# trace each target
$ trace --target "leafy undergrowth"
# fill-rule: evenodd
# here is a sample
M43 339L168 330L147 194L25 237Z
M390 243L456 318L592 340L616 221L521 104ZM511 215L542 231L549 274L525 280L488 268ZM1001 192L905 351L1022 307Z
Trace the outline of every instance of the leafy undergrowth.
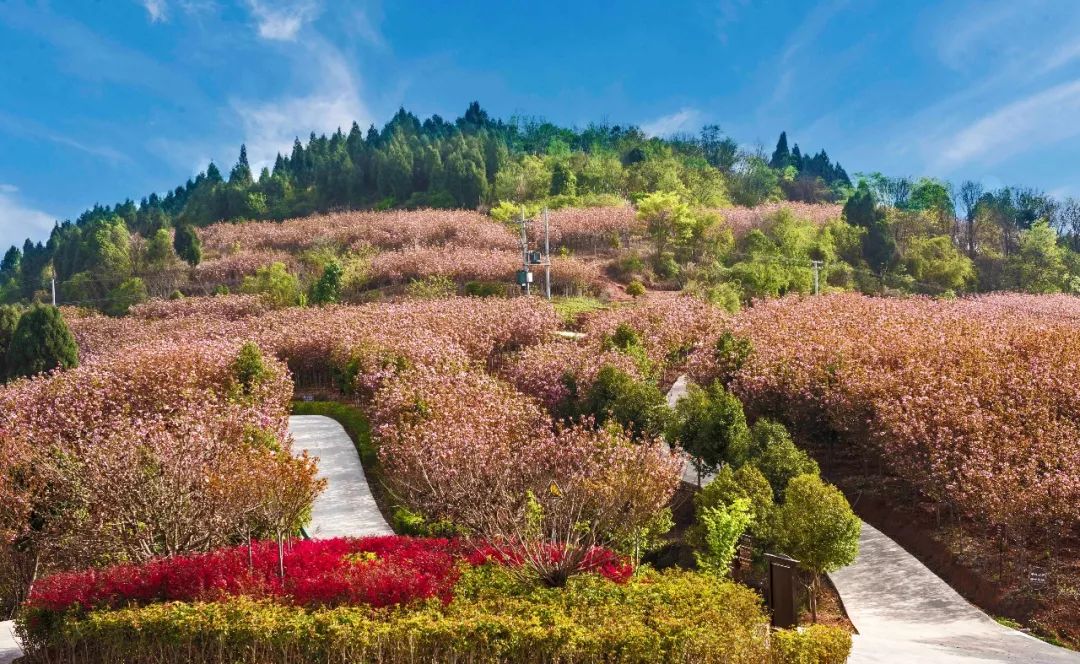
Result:
M266 599L307 607L358 605L381 607L407 604L428 599L450 602L463 564L478 566L493 563L506 567L522 566L522 557L504 548L449 539L394 536L288 541L280 558L277 542L261 542L195 555L161 558L142 565L129 564L55 574L38 581L25 608L30 620L57 612L107 609L174 601L217 601L235 597ZM589 551L580 569L596 573L612 582L625 583L634 571L627 561L610 550L597 547ZM549 556L556 561L562 552L553 548Z
M840 630L820 626L801 632L771 632L758 595L747 588L715 576L683 571L643 571L623 585L592 574L572 577L565 588L551 588L525 583L499 565L464 567L452 602L430 601L397 608L356 606L309 608L241 597L219 602L172 602L71 616L46 628L29 626L25 630L30 656L52 662L91 663L121 661L138 664L252 661L275 663L320 661L389 663L431 661L482 662L681 662L759 664L838 664L847 660L851 637Z

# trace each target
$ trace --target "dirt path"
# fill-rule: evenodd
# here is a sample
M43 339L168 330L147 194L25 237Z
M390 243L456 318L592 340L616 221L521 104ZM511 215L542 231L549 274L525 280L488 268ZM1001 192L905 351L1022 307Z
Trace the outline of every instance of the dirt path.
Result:
M860 553L855 563L830 575L850 619L860 633L855 636L850 664L906 664L914 662L949 664L1080 664L1080 654L1050 645L1021 632L1002 626L971 604L901 547L879 531L864 522L860 539Z

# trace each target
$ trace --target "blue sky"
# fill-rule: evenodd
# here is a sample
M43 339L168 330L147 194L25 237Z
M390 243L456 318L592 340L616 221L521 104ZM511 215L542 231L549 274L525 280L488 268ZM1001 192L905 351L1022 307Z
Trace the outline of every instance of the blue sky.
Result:
M743 0L596 3L582 2L336 2L329 0L85 0L37 4L5 0L0 1L0 247L29 237L44 239L55 218L70 218L95 202L110 203L172 188L213 160L227 169L244 141L256 166L267 162L299 136L360 122L382 124L402 105L420 115L458 116L474 98L495 116L531 115L570 125L602 120L640 125L655 134L694 130L714 122L743 144L773 146L781 128L805 150L824 148L850 172L869 171L1036 186L1060 196L1080 193L1080 3L1070 0L915 3L878 0L759 2Z

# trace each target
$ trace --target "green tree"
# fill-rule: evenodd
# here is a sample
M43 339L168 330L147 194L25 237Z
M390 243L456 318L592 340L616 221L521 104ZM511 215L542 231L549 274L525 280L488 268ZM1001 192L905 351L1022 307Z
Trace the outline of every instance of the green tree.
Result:
M819 474L818 464L795 445L787 429L780 422L763 418L756 421L751 429L751 460L765 476L773 490L775 499L779 500L784 496L787 485L792 478L804 474Z
M151 267L159 267L168 265L176 255L173 248L173 243L168 230L164 228L159 228L151 237L147 243L146 248L146 259Z
M863 254L867 263L878 276L882 277L895 263L898 257L896 243L891 230L886 219L879 218L872 222L863 240Z
M667 432L669 441L676 442L693 457L700 470L706 471L716 469L722 464L738 466L744 462L749 452L750 436L742 405L738 398L717 381L705 389L695 384L689 385L687 393L676 403Z
M58 368L70 368L78 365L78 348L72 335L58 308L48 305L36 304L22 314L15 329L6 354L6 371L9 378L31 376Z
M121 316L126 315L132 306L146 301L148 297L146 285L140 277L130 277L122 282L115 288L110 291L107 305L105 309L107 313L113 316Z
M782 131L779 138L775 149L769 163L770 167L778 170L782 170L792 164L792 159L788 144L786 133Z
M843 211L843 216L846 222L853 226L869 229L876 220L884 215L877 208L877 202L874 194L866 180L860 180L856 189L844 204Z
M638 380L624 371L610 365L605 365L600 369L594 382L587 390L581 406L581 414L594 416L599 426L612 419L636 435L659 435L664 429L668 412L665 397L655 383L647 380Z
M695 554L699 567L711 573L723 576L729 573L739 539L751 523L752 515L749 499L736 497L730 504L704 508L699 511L698 518L703 531L704 551Z
M22 313L21 309L17 306L11 305L0 305L0 383L7 376L6 363L6 356Z
M826 483L814 474L803 474L792 479L788 485L784 502L776 512L776 532L777 542L784 552L798 560L801 567L810 571L813 579L810 588L811 611L815 622L817 618L817 601L821 576L853 562L857 556L861 523L844 496L837 488Z
M326 264L320 278L313 286L311 299L314 304L332 304L341 301L343 269L335 259Z
M725 466L719 470L713 479L694 496L695 512L711 507L731 505L736 499L745 499L749 501L752 520L748 528L754 536L763 540L769 540L771 516L774 505L773 491L767 479L756 467L748 463L735 470L730 466ZM691 535L691 539L701 539L696 532Z
M270 374L261 351L258 345L249 340L242 345L232 366L234 378L242 393L249 396L261 382Z
M201 260L201 243L195 229L189 224L179 226L176 230L173 244L176 254L190 265L195 266L199 264Z
M285 264L280 262L275 262L270 265L259 268L254 276L245 277L241 286L241 291L245 293L263 295L272 306L279 307L286 307L293 306L299 303L301 293L298 279L287 271Z
M577 192L577 179L575 174L568 164L561 160L556 162L552 170L550 193L554 196L564 195L567 196L575 196Z
M689 208L677 194L665 191L649 194L638 203L637 217L647 223L647 230L654 243L656 257L662 257L672 240L689 234L694 220Z
M939 293L949 290L959 290L964 288L975 279L974 262L958 249L948 236L918 237L911 240L904 258L909 274L915 279L919 288L930 293Z
M1058 244L1056 232L1044 219L1032 225L1030 229L1021 233L1018 250L1007 259L1006 270L1012 287L1031 293L1056 293L1061 291L1068 275L1065 266L1065 250Z

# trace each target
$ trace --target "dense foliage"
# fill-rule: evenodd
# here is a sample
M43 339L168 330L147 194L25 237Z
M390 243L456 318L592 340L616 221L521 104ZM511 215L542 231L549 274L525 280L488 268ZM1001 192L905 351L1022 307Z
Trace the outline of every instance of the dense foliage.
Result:
M816 627L800 634L770 633L759 599L751 590L718 578L685 572L650 573L621 585L590 575L573 578L565 588L553 589L518 584L494 566L464 570L453 601L391 611L359 607L308 609L246 599L207 603L167 603L110 611L97 611L76 619L28 625L30 654L48 656L50 661L112 662L123 661L144 664L235 661L240 658L285 663L316 661L366 662L461 661L507 662L596 661L630 661L645 664L668 662L762 664L842 663L850 650L850 636L835 628Z
M778 414L808 433L836 435L854 452L882 462L885 467L940 504L971 521L1022 537L1051 537L1080 523L1080 445L1077 387L1080 383L1078 305L1074 298L1000 295L953 301L922 299L891 300L840 295L807 299L791 298L759 304L736 320L732 329L752 344L752 353L734 372L718 363L714 347L703 345L691 363L700 381L728 373L732 388L752 412Z
M301 524L322 484L315 479L315 461L288 454L287 413L292 386L284 366L274 359L259 358L260 371L238 375L238 344L159 341L125 349L123 353L83 364L78 368L13 383L0 390L0 560L0 599L5 606L20 597L39 573L94 564L146 560L154 556L206 550L241 538L290 534Z
M403 225L403 210L426 208L490 211L492 218L506 223L526 211L531 238L541 238L540 206L551 207L552 242L563 251L594 254L633 249L634 238L647 235L655 252L641 277L688 285L726 301L811 290L811 261L820 261L827 286L849 289L941 293L974 290L1073 291L1080 287L1080 203L1055 200L1038 190L1009 187L987 192L978 184L860 174L856 182L822 150L812 155L789 145L783 133L772 155L743 151L711 125L697 135L650 139L637 128L593 124L579 131L534 121L496 121L475 103L453 123L436 116L423 121L402 109L382 129L357 127L295 142L291 154L278 156L272 169L253 174L244 149L226 178L216 164L165 195L94 208L56 226L48 241L9 248L0 264L0 301L45 300L49 278L56 277L61 302L92 305L118 315L147 297L165 297L176 291L205 294L223 286L234 289L257 269L281 262L307 286L313 286L327 265L326 244L341 262L344 291L365 282L372 248L402 252L447 244L449 257L436 250L389 257L377 273L382 285L425 275L407 267L443 258L439 272L460 280L512 278L516 235L495 222L469 230L475 212L444 213L456 229L391 244L334 216L318 216L270 230L280 220L345 210L392 210L384 227ZM559 284L569 292L595 287L595 274L568 264ZM774 232L772 219L781 207L806 224ZM466 237L479 231L492 239L481 243ZM621 270L635 271L633 250ZM304 257L288 253L300 248L311 250Z

